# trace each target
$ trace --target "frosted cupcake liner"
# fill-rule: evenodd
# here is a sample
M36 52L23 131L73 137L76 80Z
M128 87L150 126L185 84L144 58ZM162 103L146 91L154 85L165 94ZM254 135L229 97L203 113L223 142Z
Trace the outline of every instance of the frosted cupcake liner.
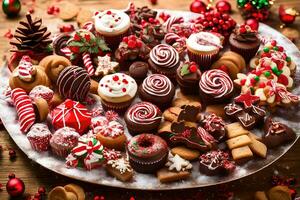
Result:
M248 63L256 54L259 48L259 45L256 47L252 49L248 49L240 48L231 44L229 44L230 46L230 50L235 52L239 54L245 59L246 63Z
M112 110L117 112L118 113L124 113L130 106L133 101L133 99L130 100L125 102L119 103L113 103L102 100L101 99L101 103L102 105L104 110Z
M176 83L177 83L175 79L176 79L176 71L171 73L172 72L167 73L169 72L164 72L159 70L155 68L150 65L150 66L152 73L161 74L166 76L171 80L173 84Z
M69 153L69 149L67 147L67 149L63 147L62 148L58 148L51 146L51 149L54 154L60 157L66 158L67 157Z
M201 70L206 70L210 69L211 66L213 62L217 59L219 51L213 52L215 53L207 54L195 53L189 50L188 51L188 56L190 60L195 62L199 65Z
M179 84L178 84L182 93L189 95L195 95L199 94L199 87L197 82L194 86L186 86Z
M48 137L38 138L28 138L28 139L30 143L32 148L36 151L40 152L44 151L48 151L50 149L50 145L49 143L51 136L46 136Z

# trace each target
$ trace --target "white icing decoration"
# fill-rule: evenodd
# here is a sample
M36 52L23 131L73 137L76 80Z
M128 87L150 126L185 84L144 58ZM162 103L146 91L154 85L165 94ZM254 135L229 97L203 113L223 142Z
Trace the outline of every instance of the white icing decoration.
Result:
M170 153L169 152L168 163L167 161L166 165L170 171L174 170L174 169L179 172L180 171L184 171L192 169L192 165L189 161L182 158L178 155L177 154L174 156Z
M153 74L145 78L142 84L142 87L145 92L154 96L168 96L172 89L172 84L168 77L164 76L166 75L157 74Z
M163 68L172 68L177 66L179 62L179 55L175 48L171 46L166 44L159 44L152 49L150 53L150 58L151 60L154 64Z
M114 73L116 74L107 75L102 78L99 83L98 92L100 94L102 94L107 97L122 97L126 95L128 95L133 98L136 94L137 90L137 85L134 79L131 77L123 73ZM114 78L114 77L118 77L118 81L113 80ZM126 80L125 82L122 80Z
M193 50L198 51L202 51L209 52L218 50L222 47L220 38L215 35L211 33L205 32L198 32L200 33L195 33L191 35L190 36L187 40L186 42L188 47ZM207 44L200 44L198 43L199 39L204 40L205 40L210 43Z
M133 171L127 159L121 158L114 160L110 160L106 163L114 168L118 170L119 170L120 173L123 174L126 172L131 172Z
M106 55L102 57L100 56L98 56L98 64L97 68L95 72L96 77L97 76L102 75L100 74L106 75L114 71L115 69L119 64L118 62L111 61L111 57L107 55Z
M113 9L109 9L111 10L106 10L102 12L96 12L94 17L93 17L95 21L95 28L100 34L103 33L115 33L124 31L125 32L130 26L130 19L128 15L122 11ZM107 14L110 13L112 14Z

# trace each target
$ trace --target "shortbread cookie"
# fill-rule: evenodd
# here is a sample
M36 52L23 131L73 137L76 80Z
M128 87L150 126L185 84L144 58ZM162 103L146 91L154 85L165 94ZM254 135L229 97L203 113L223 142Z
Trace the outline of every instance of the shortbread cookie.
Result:
M77 15L76 20L79 26L82 27L83 24L89 21L92 21L93 13L91 10L92 9L89 9L81 8Z
M183 158L187 160L195 160L195 159L199 158L200 154L200 152L199 151L194 149L190 149L184 146L178 146L176 147L175 147L171 149L171 153L174 155L176 154Z
M231 150L232 156L235 161L242 159L253 157L253 154L250 148L248 147L250 146L243 146L241 147L235 148Z
M249 145L251 143L251 139L246 135L241 135L230 139L226 141L227 144L229 149L232 149L240 147L247 145Z
M71 20L76 17L79 11L79 7L73 3L72 3L68 1L64 1L59 3L59 7L60 11L58 16L63 20L68 21L66 20Z
M131 166L130 165L128 160L122 157L123 158L121 158L114 160L110 160L107 162L106 169L109 174L115 177L119 180L125 182L131 180L133 176L133 170Z
M167 109L163 112L162 116L163 116L165 120L170 121L170 122L177 121L177 119L180 113L183 109L182 109L178 107L171 107Z
M180 172L174 171L170 171L166 168L163 168L157 171L157 176L159 180L161 183L165 183L172 182L189 178L190 176L190 172L188 171L178 171Z
M266 145L259 141L255 139L250 137L251 141L251 145L250 143L249 146L253 153L254 153L259 156L263 158L266 158L267 153L267 149Z
M234 122L236 123L232 123L225 126L225 128L227 131L227 136L228 138L232 138L242 135L246 135L250 132L248 130L244 129L240 123L238 122Z
M206 108L205 112L209 113L213 113L220 117L225 118L226 116L224 109L224 106L226 105L222 104L217 104L215 105L208 105Z

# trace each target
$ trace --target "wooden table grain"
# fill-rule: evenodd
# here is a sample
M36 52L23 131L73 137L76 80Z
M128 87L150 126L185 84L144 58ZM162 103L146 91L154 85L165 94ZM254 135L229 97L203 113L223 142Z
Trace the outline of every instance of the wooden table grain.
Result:
M103 195L107 199L128 199L132 196L139 200L154 199L204 199L200 197L202 193L214 193L225 190L234 193L235 198L240 199L253 199L254 192L258 190L264 190L270 188L272 175L276 174L300 178L300 144L299 140L290 151L277 162L256 174L228 184L223 187L212 187L201 189L193 189L182 191L148 192L142 191L118 189L107 187L89 184L82 182L73 180L56 174L36 164L26 157L24 153L20 151L13 141L9 136L4 127L0 127L0 145L4 148L0 155L0 183L4 185L3 191L0 191L0 200L4 200L9 198L5 190L5 185L7 181L7 177L10 172L14 173L24 181L26 186L26 193L33 195L41 185L45 186L48 191L55 186L59 185L63 185L67 183L76 183L84 187L89 197L93 194ZM17 21L22 18L28 10L28 1L23 0L27 5L23 5L22 11L20 17L13 19L9 19L0 11L0 54L1 56L0 65L1 67L9 49L8 39L3 36L9 30L14 31L17 25ZM104 9L109 8L124 9L128 4L129 0L73 0L77 4L84 8ZM192 0L158 0L157 6L151 6L148 0L135 0L133 1L137 6L148 5L154 8L158 8L182 10L189 10L189 5ZM276 0L275 4L272 8L272 14L270 18L266 23L276 29L280 28L280 22L278 18L278 6L282 4L293 7L300 10L299 0ZM58 20L54 17L46 14L47 7L56 1L36 0L35 15L42 17L47 25ZM242 22L242 18L236 8L236 1L229 1L232 5L233 11L232 15L238 22ZM11 148L17 151L17 159L14 161L9 160L8 150ZM292 26L300 31L300 19ZM300 187L297 185L297 191L300 192ZM300 47L299 41L295 44ZM208 199L215 199L213 196Z

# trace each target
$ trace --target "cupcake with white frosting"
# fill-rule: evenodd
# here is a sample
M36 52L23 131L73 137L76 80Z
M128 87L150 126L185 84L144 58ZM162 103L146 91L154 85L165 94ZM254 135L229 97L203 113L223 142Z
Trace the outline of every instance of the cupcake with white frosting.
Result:
M101 102L104 109L109 110L113 110L117 112L121 112L126 111L126 110L131 104L137 92L137 84L133 78L123 73L114 73L116 74L107 75L102 78L99 83L98 89L98 93L101 99Z
M130 27L130 19L128 15L122 11L120 10L110 9L100 12L95 12L94 19L95 28L96 32L103 36L104 37L106 42L109 46L110 48L115 49L117 48L119 43L121 42L123 37L126 36Z
M222 47L222 39L218 36L215 34L207 32L201 32L190 35L186 42L187 46L188 54L190 61L194 61L195 62L199 65L201 70L206 70L210 68L212 64L217 58L219 52Z

